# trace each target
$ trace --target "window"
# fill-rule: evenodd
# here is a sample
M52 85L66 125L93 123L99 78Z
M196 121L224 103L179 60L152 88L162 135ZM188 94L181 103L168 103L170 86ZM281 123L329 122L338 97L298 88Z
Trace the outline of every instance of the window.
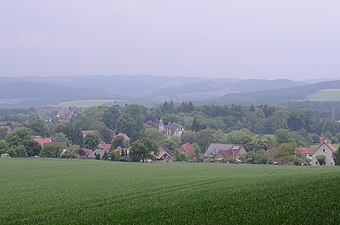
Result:
M322 151L326 153L326 149L322 149L324 150Z

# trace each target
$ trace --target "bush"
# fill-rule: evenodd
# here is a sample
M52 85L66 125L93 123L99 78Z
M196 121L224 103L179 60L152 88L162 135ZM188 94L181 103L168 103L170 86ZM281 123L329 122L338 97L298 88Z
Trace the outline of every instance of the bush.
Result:
M96 154L95 157L96 160L100 160L101 158L100 154Z

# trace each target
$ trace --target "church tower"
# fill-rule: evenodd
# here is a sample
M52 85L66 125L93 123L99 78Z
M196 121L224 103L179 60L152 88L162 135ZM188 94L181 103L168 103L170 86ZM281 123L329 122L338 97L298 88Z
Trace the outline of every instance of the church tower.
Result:
M159 124L159 131L162 131L163 133L164 129L164 124L162 119L160 119Z

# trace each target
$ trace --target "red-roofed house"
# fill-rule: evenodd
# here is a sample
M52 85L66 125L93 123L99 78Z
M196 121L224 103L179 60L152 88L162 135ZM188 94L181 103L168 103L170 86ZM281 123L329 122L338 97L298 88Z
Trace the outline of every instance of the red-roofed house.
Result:
M186 154L193 155L195 154L195 150L193 146L189 143L184 143L186 144L181 145L179 149L179 153L182 154Z
M34 135L33 140L36 141L42 146L48 143L51 143L52 141L52 139L50 138L43 138L39 136L35 136Z
M328 139L324 140L325 141L320 140L320 144L318 148L313 152L312 157L311 165L314 166L320 166L320 164L317 158L319 157L317 156L324 156L325 160L325 164L323 165L330 166L334 166L335 164L333 157L333 153L336 152L336 148L332 145Z
M118 133L117 135L113 136L113 139L117 137L120 137L125 138L123 139L127 141L131 139L124 133Z
M314 148L306 147L300 147L296 149L296 153L303 155L307 158L310 159L312 159L312 155L315 151L315 149Z
M159 152L156 158L158 159L156 160L170 160L171 158L170 154L168 154L168 153L164 151L165 152Z
M98 147L100 149L106 150L110 150L111 148L111 144L107 144L103 142L99 144Z
M9 126L0 126L0 129L4 129L8 131L11 131L11 127Z

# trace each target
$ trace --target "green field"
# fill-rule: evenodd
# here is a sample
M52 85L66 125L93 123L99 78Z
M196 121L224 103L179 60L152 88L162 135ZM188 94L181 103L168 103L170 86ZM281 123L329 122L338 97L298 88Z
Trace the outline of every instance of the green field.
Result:
M71 106L72 107L80 107L84 108L96 106L108 105L112 105L117 103L120 102L125 101L123 100L83 100L81 101L75 101L61 102L57 104L58 107L67 108Z
M252 165L172 163L164 164L118 163L107 161L58 160L38 159L1 159L0 164L0 224L339 224L340 218L340 167L307 167Z
M340 101L340 89L324 89L326 90L321 90L315 93L313 93L308 95L305 100L312 101Z

